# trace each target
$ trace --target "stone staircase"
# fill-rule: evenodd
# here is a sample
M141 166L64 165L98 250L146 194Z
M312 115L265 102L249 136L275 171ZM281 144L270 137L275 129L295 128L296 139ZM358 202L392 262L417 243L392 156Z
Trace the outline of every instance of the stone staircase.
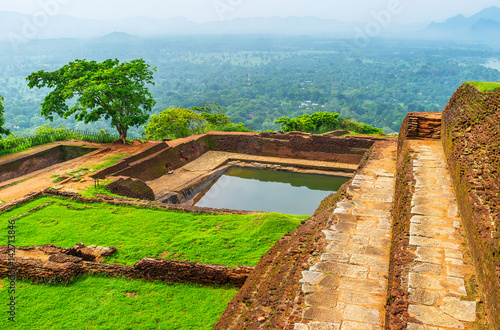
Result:
M473 322L476 317L476 302L460 300L467 295L464 279L465 273L473 271L472 266L466 263L462 251L463 239L459 232L461 225L458 209L442 148L440 141L410 141L410 149L416 157L413 166L414 176L416 181L415 190L412 200L412 215L410 229L410 245L416 248L416 258L408 275L409 300L408 313L423 324L409 323L407 329L434 329L426 326L438 327L442 329L465 329L464 322Z
M385 312L390 262L391 228L391 211L394 193L396 165L396 144L388 142L374 146L374 152L366 165L354 178L348 188L347 199L338 203L332 215L339 221L324 233L329 244L325 251L321 251L321 260L304 272L301 282L307 308L303 315L303 321L294 325L295 330L347 329L381 329L385 328ZM413 169L416 182L411 208L410 245L415 252L415 260L408 267L405 286L409 293L408 312L411 320L405 328L413 330L434 330L465 329L465 323L475 321L476 303L462 300L467 294L463 276L473 268L464 261L462 250L463 239L460 233L460 220L451 182L440 141L419 140L408 142L416 158Z

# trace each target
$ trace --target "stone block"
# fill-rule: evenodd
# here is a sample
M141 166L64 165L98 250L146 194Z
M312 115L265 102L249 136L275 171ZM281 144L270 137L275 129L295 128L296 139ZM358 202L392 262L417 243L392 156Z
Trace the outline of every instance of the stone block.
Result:
M461 251L455 250L445 249L444 251L446 259L447 258L452 258L459 259L463 259L463 253Z
M369 244L374 247L386 248L390 248L391 244L391 242L389 238L387 238L376 236L371 236L370 239Z
M389 251L388 249L371 246L367 246L365 250L365 254L370 255L382 257L389 257Z
M347 263L348 262L350 258L349 254L340 252L328 252L321 255L321 260L324 261L334 261L338 262Z
M421 205L417 205L413 207L412 206L411 213L414 214L428 216L440 217L444 217L448 214L445 211L435 207Z
M415 260L417 261L436 264L441 265L443 262L443 256L442 249L425 247L418 247L415 252L417 257Z
M294 326L294 330L309 330L309 329L308 325L301 323L295 323Z
M440 308L444 312L449 315L459 320L469 322L474 322L476 318L476 302L467 301L463 301L457 298L453 297L445 297Z
M337 205L337 207L345 209L351 209L355 206L351 203L345 202L338 202Z
M460 329L465 329L464 325L459 321L443 312L443 311L436 307L428 306L416 305L410 304L408 308L408 312L419 321L427 325L442 327Z
M364 221L359 221L357 225L359 227L367 228L371 228L378 224L376 220L366 220Z
M302 271L302 279L298 282L301 283L307 283L313 285L314 285L320 280L323 275L322 273L313 271Z
M371 228L367 228L359 227L356 230L356 234L361 235L374 236L385 237L389 237L390 233L390 230L386 229Z
M439 297L438 293L433 291L422 289L412 289L412 288L409 290L410 294L409 299L410 303L412 303L431 306L434 305Z
M452 277L456 277L463 278L464 276L464 274L461 268L452 266L447 266L447 275Z
M406 330L441 330L441 329L436 327L419 324L412 323L408 323L407 326Z
M351 253L361 253L365 250L365 246L364 246L360 244L350 243L338 242L334 242L329 245L328 244L327 250L333 252L342 252L350 254Z
M350 234L340 233L337 232L326 230L321 231L326 235L326 239L331 241L348 242L350 238Z
M416 288L432 290L442 290L444 289L440 282L440 280L432 276L419 274L418 273L410 272L408 278L408 284L409 288Z
M375 183L375 185L374 185L376 189L388 189L386 190L393 189L394 187L394 182L390 181L390 182L380 180L379 178Z
M336 274L326 274L318 284L321 288L335 290L338 288L340 280L340 276Z
M304 294L308 294L311 293L316 292L316 287L312 285L305 283L302 286L302 291Z
M454 204L450 205L448 212L448 217L453 218L455 218L459 216L458 209L458 207L456 203L452 203Z
M309 307L304 311L303 316L304 319L308 319L318 321L336 323L340 323L342 318L339 312L329 309L322 308L316 307Z
M357 216L376 217L389 217L390 215L389 211L384 210L372 209L366 209L354 208L352 214Z
M432 238L444 235L450 235L454 233L456 229L452 227L441 227L430 225L426 225L414 223L410 223L410 235L413 236L420 236L425 237Z
M347 264L332 262L320 262L313 266L310 270L321 272L328 272L354 278L365 279L367 278L368 268L366 267L359 266Z
M441 275L442 270L442 266L438 264L432 263L417 263L411 267L411 271L418 273L428 273L437 275Z
M426 247L435 247L442 248L455 249L459 249L460 245L455 243L447 242L437 239L423 237L415 236L410 236L410 240L409 241L410 245Z
M361 197L361 199L365 200L367 202L375 202L388 203L392 203L393 201L393 194L389 194L389 192L387 195L373 194L363 194Z
M363 254L353 254L351 257L350 262L351 264L362 265L372 266L379 267L385 267L389 265L389 261L388 258L369 255Z
M364 305L368 305L385 304L385 296L376 297L372 295L368 292L360 292L348 290L341 290L338 298L339 302L342 302L348 304L358 304L361 300Z
M463 279L462 278L452 277L448 277L446 278L451 287L449 290L451 294L454 294L462 296L467 296L466 292L465 283Z
M362 323L350 321L343 321L342 324L341 330L370 330L381 329L377 326L375 326L371 324Z
M334 309L337 304L337 292L334 290L325 290L323 291L314 293L306 296L305 303L307 306L322 307L330 309Z
M340 325L339 323L319 322L310 322L309 325L309 329L312 330L338 330L340 329Z
M340 289L352 291L364 292L371 293L371 294L376 293L385 294L387 286L386 281L378 280L363 280L343 277L341 280Z
M140 180L135 178L125 177L116 177L115 181L114 181L106 186L112 193L133 198L138 198L138 199L154 201L155 199L155 195L152 189L144 182Z
M347 305L344 312L344 319L347 320L360 322L365 323L369 323L378 325L380 322L380 312L376 309L372 309L366 308L362 306L356 305Z
M356 244L363 245L367 245L369 242L369 236L356 235L352 235L354 236L351 236L350 242Z
M341 233L351 233L356 227L356 223L341 221L340 222L332 226L332 230L337 231Z
M449 263L453 265L457 265L460 266L464 264L463 261L463 259L449 258L445 258L445 262Z

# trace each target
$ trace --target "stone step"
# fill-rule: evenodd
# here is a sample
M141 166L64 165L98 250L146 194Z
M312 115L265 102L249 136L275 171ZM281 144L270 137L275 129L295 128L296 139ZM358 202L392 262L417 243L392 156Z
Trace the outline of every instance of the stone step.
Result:
M463 243L463 239L459 232L460 228L460 220L449 174L444 159L444 152L439 142L426 142L424 147L420 142L412 141L410 147L415 158L413 172L416 183L416 192L413 196L411 205L410 242L411 248L415 249L415 258L411 268L408 272L407 278L409 297L408 314L422 324L409 323L406 329L466 329L466 322L473 322L476 317L476 302L462 300L467 294L464 279L465 268L472 266L466 264L461 248Z
M389 259L391 232L390 212L393 200L395 180L396 156L396 143L374 149L374 154L363 169L354 178L348 188L348 199L339 203L333 213L338 222L323 232L329 244L322 253L319 261L303 274L301 282L307 308L303 316L305 322L295 323L295 329L382 329L384 325L389 271Z

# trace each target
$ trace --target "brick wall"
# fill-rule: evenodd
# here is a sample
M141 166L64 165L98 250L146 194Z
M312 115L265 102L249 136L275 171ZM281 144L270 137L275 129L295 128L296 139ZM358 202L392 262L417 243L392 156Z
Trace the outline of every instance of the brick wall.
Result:
M482 93L472 85L464 84L456 92L450 100L443 113L442 139L448 163L453 180L460 210L480 284L482 285L491 328L500 330L500 242L499 238L500 222L500 90L487 93Z

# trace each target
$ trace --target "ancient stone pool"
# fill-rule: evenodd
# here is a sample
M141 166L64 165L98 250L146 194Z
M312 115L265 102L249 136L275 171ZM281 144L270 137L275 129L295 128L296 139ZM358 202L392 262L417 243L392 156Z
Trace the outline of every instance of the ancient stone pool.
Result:
M194 206L217 208L223 208L239 210L274 212L301 215L311 215L325 197L339 189L342 184L348 181L349 177L312 174L250 168L231 167L205 190L197 196L194 202Z

